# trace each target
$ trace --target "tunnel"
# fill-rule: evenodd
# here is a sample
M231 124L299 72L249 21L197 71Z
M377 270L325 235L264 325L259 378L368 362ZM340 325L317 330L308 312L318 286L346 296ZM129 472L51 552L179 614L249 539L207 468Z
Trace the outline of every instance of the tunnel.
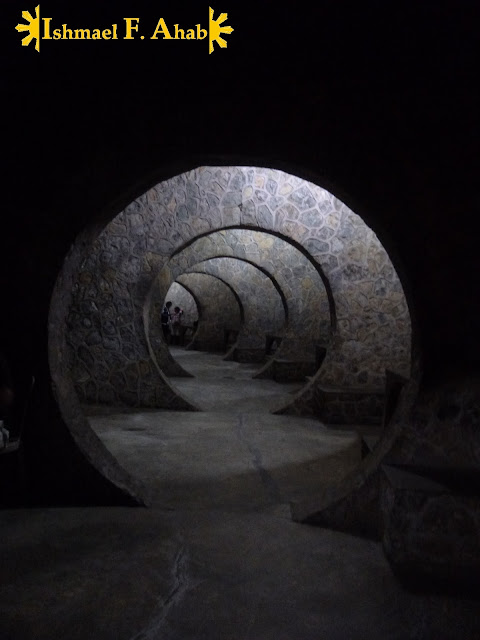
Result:
M111 593L139 589L142 612L135 613L128 605L110 617L119 638L157 627L167 628L158 607L169 615L190 596L201 612L208 601L218 623L230 610L225 600L247 603L236 628L260 636L262 620L271 629L302 619L304 637L314 637L325 621L315 616L328 597L318 590L313 599L303 581L293 609L287 607L299 579L292 566L274 562L289 574L279 576L274 589L263 564L251 583L236 556L255 559L270 553L254 535L259 522L251 512L214 520L217 538L238 542L237 552L203 562L201 536L207 529L207 516L200 509L183 520L184 540L172 533L175 510L150 508L147 487L121 464L92 430L84 411L85 404L119 403L133 414L140 407L171 412L203 413L175 387L192 380L171 357L156 324L157 311L174 283L206 302L206 278L227 289L218 272L239 296L235 273L255 271L258 282L268 281L282 321L273 328L283 339L276 353L265 354L265 326L260 339L234 348L229 366L251 364L235 361L261 357L259 383L271 380L279 366L274 360L295 362L297 348L289 331L298 310L290 311L300 275L284 275L268 254L268 244L295 255L297 273L311 273L307 308L319 307L317 331L297 361L296 376L306 362L301 388L277 412L284 421L306 413L333 426L345 417L358 424L372 407L382 436L374 443L362 438L362 458L348 476L268 514L276 549L316 552L302 567L314 567L318 560L327 578L344 569L342 587L361 585L341 609L350 633L373 628L360 614L361 596L384 580L395 608L396 629L409 611L404 637L477 637L474 595L478 592L479 341L478 253L474 224L478 205L477 7L397 6L388 10L372 2L344 12L329 2L295 13L285 6L256 6L253 18L240 8L225 8L235 32L228 36L228 47L196 60L187 42L42 42L42 53L20 46L14 27L21 11L5 8L12 27L12 53L6 66L8 93L4 155L4 210L1 235L2 347L20 398L34 377L18 467L9 456L0 456L4 538L16 552L5 558L4 583L26 575L35 567L38 584L53 585L44 576L52 570L74 602L84 575L64 568L74 566L74 553L109 557L110 572L143 558L135 570L150 580L151 594L165 587L162 607L139 584L122 574L122 587L112 585ZM18 626L24 637L53 637L36 623L42 617L38 609L11 614L6 604L1 626L11 635ZM158 530L169 560L161 576L174 576L160 588L154 575L141 569L160 554L153 541ZM388 637L387 605L377 589L368 620L375 620L378 637ZM222 567L227 577L214 595L202 599L208 567ZM232 295L232 330L254 320ZM345 563L328 564L322 549L356 549ZM100 637L108 637L109 626L99 609L91 605L83 620L97 620ZM277 613L259 606L261 585L265 593L282 595ZM78 547L49 543L41 529L58 539L92 535ZM368 568L348 574L347 567L380 551ZM55 620L58 638L66 635L67 616ZM315 602L309 616L296 617L302 602ZM159 56L160 45L175 45L175 55ZM326 350L320 367L312 355L316 346ZM126 535L115 559L114 536ZM397 583L430 596L409 596ZM211 634L216 628L206 613L202 623ZM16 611L8 586L4 588L11 611ZM120 19L99 8L107 23ZM18 572L13 559L21 557L26 569ZM312 573L308 585L321 589ZM238 438L245 437L245 425L238 426ZM127 632L126 608L133 621ZM189 564L186 548L198 561ZM52 601L61 601L52 585Z
M204 167L155 186L116 216L90 247L82 240L73 247L59 277L51 306L50 343L51 371L60 384L70 377L70 393L58 402L70 412L64 416L80 446L90 447L94 440L84 422L81 426L73 389L83 402L163 408L194 408L168 381L164 374L172 370L165 343L152 359L152 324L146 299L155 296L163 301L171 284L194 268L227 281L241 299L244 319L230 357L242 361L263 361L262 377L283 367L283 378L307 380L306 375L314 376L308 394L299 393L292 402L295 411L331 422L356 423L382 418L386 370L406 379L410 376L411 329L407 303L395 269L375 234L350 210L328 192L283 172L244 167ZM267 335L282 335L281 352L270 364L264 357ZM319 345L327 351L320 368L316 369L313 354ZM71 265L82 265L71 283L62 274L71 272ZM221 345L228 323L213 328ZM284 334L285 310L293 321ZM86 435L77 435L76 421ZM241 223L241 228L232 228L231 223ZM203 332L201 318L197 333ZM315 326L316 316L324 319Z

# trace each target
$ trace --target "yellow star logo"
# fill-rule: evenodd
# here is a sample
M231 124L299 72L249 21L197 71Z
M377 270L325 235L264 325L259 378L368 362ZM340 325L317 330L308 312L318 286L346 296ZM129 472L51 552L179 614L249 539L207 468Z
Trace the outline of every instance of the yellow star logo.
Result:
M213 20L214 10L209 6L209 54L211 54L214 49L213 42L216 41L221 48L227 48L227 42L219 35L222 33L231 33L233 30L233 28L229 26L221 27L221 23L227 19L228 15L227 13L221 13L217 20Z
M21 23L16 26L16 30L20 32L27 31L30 33L22 39L22 46L28 46L32 39L36 38L36 44L35 48L39 53L40 45L40 4L35 8L36 18L33 18L31 14L27 11L22 11L22 18L30 24L21 24Z

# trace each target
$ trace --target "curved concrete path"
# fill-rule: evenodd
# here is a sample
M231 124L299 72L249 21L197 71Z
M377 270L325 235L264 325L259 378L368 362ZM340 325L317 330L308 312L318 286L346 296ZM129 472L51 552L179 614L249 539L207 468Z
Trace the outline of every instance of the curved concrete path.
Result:
M268 409L292 389L267 381L251 381L248 366L222 362L220 356L204 359L198 353L189 360L192 372L207 363L204 378L174 380L186 394L204 389L196 400L208 410L201 412L99 412L88 419L122 464L152 487L152 508L74 508L1 511L2 529L0 587L0 638L7 640L253 640L422 640L433 639L466 640L480 637L478 601L408 593L395 581L379 544L337 532L291 522L288 501L343 472L357 459L357 436L352 432L331 431L316 421L269 415Z
M307 496L322 484L338 479L352 469L360 459L361 449L359 436L353 431L330 431L318 421L304 418L273 415L271 411L285 403L289 395L298 390L299 384L279 384L271 380L251 379L259 365L244 364L223 360L222 355L172 348L172 354L183 368L195 376L191 378L170 378L186 398L201 408L202 412L130 411L103 415L91 410L90 421L95 431L124 468L150 488L152 502L160 506L198 508L223 507L248 510L276 505L287 510L289 501Z

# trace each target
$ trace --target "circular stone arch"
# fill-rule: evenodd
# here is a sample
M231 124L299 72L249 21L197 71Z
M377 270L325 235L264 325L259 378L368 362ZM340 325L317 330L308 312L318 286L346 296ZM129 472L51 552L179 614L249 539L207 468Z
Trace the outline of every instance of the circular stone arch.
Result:
M119 466L90 428L81 410L79 400L69 373L69 363L66 329L69 307L78 282L77 278L86 254L101 235L102 227L95 223L84 231L77 239L65 261L58 278L52 295L49 318L49 357L55 395L62 415L77 445L90 463L115 485L133 497L141 495L141 488ZM251 197L245 206L239 206L238 196L232 195L230 190L220 209L220 200L211 207L217 222L212 224L212 219L203 215L205 211L196 207L190 212L186 206L186 192L184 202L179 203L175 211L178 223L168 236L168 254L185 242L181 232L184 225L192 224L197 235L219 226L231 226L232 220L223 220L224 215L233 216L235 225L256 226L261 219L262 229L272 229L273 219L268 218L269 213L279 215L293 237L306 247L324 267L328 252L318 239L310 234L306 217L311 211L308 192L296 193L299 207L295 216L295 204L289 203L293 209L280 211L268 209L268 205L256 207ZM142 194L123 211L130 220L142 211L153 211L165 184L161 182ZM276 170L254 167L224 167L215 167L215 171L225 172L241 181L238 174L244 172L254 178L257 171L264 174L263 185L267 185L269 173ZM325 192L340 217L348 208L329 192ZM110 218L122 207L112 203L108 212L100 212L97 219ZM157 218L163 226L171 211L162 205L157 211ZM138 299L145 300L146 291L144 279L136 283L136 292ZM296 176L285 174L295 183L292 189L296 192L305 185L298 184L300 171L295 170ZM171 183L168 188L175 190L186 174L166 180ZM149 268L163 266L155 256L150 256ZM187 172L191 175L205 170L201 168ZM171 398L173 408L183 408L175 405L175 399ZM330 271L339 265L329 264ZM251 185L242 185L237 183L236 189ZM341 194L343 190L332 188L335 192ZM335 278L328 277L331 283L336 282ZM150 184L154 184L156 180L146 180ZM129 201L127 196L122 202Z
M200 235L230 227L248 227L283 236L304 249L321 268L329 283L334 301L337 322L335 334L322 365L319 382L336 387L384 388L386 368L409 376L410 320L401 284L390 260L375 234L350 209L324 189L280 171L248 167L201 167L155 186L123 210L100 236L77 282L76 304L70 326L75 326L73 367L82 365L80 390L86 402L120 402L138 406L158 406L170 409L177 399L168 385L159 386L159 372L150 356L142 324L145 314L145 303L154 272L161 272L165 291L179 273L170 258Z
M236 341L236 347L240 343L245 347L260 349L263 357L263 350L267 327L275 326L278 331L285 327L287 312L285 296L275 277L251 260L229 256L219 256L200 261L185 273L207 274L221 279L230 284L242 301L244 316ZM213 299L210 307L215 308L216 304Z
M197 305L199 310L198 317L198 324L196 330L187 345L185 346L186 350L217 350L218 347L224 348L225 344L225 335L218 336L222 328L218 322L218 315L203 305L203 299L199 293L197 287L194 291L194 285L206 281L210 281L224 287L222 297L224 300L230 296L233 303L230 307L229 319L234 329L242 326L245 316L245 311L241 300L234 288L224 279L212 274L189 272L181 275L176 281L198 299ZM208 334L214 338L211 342L208 342Z
M188 242L172 254L171 261L173 263L177 262L182 256L186 249L206 238L218 233L223 233L231 231L238 231L251 232L265 234L277 238L295 249L307 259L318 274L323 283L328 300L331 327L333 331L336 326L335 302L329 280L321 264L315 260L306 248L295 239L271 229L266 229L248 224L227 226L200 234ZM187 268L188 262L180 262L182 268Z
M328 281L319 264L315 262L305 249L280 234L251 228L229 227L202 235L188 243L174 254L166 267L170 279L178 278L200 261L218 257L231 257L246 261L257 267L270 277L281 296L287 321L282 332L282 342L277 352L276 357L310 360L317 344L327 347L335 330L335 316L334 301ZM169 367L169 350L158 337L159 331L158 325L153 331L153 343L157 344L158 364L163 371ZM149 300L162 299L170 281L161 273L153 282ZM152 343L152 313L147 313L146 340ZM268 362L264 368L266 373L269 366Z
M245 320L245 306L242 302L234 286L227 280L216 273L211 273L207 271L199 272L194 269L201 263L206 263L220 259L232 259L252 267L265 277L279 297L284 315L284 325L288 317L288 307L284 291L274 276L262 266L249 259L226 254L220 253L205 257L199 257L191 261L186 269L174 267L170 264L154 277L144 305L144 320L145 338L149 352L157 367L168 375L178 375L177 371L170 368L171 355L168 346L164 340L152 339L152 332L156 332L157 336L161 335L158 324L154 322L154 305L156 300L164 300L172 284L177 281L184 286L197 301L197 307L202 308L193 291L179 281L180 277L190 274L205 275L214 277L225 285L232 292L240 311L241 325ZM199 327L196 331L200 330L201 319L199 317ZM172 391L176 391L172 385Z
M239 335L242 336L245 320L250 317L250 312L246 313L246 306L241 298L245 299L245 294L241 297L235 286L226 278L226 274L221 275L216 268L213 272L208 268L209 264L218 260L231 260L252 268L265 278L265 286L270 285L265 292L266 298L272 301L273 292L277 294L283 314L282 325L285 326L288 316L288 307L285 294L276 277L265 268L249 258L226 254L220 252L215 254L206 256L200 255L188 261L188 268L176 268L169 264L168 271L172 280L185 286L179 279L190 274L202 275L213 277L223 283L232 293L239 308L241 322ZM159 299L163 300L171 285L163 270L154 279L146 301L144 318L145 328L145 337L151 353L159 369L164 370L168 366L170 354L168 346L163 339L161 342L151 334L160 335L158 321L154 326L153 317L154 301ZM200 311L199 324L197 331L201 333L202 314ZM214 342L223 344L223 336ZM158 344L157 349L153 349L153 344ZM193 290L189 288L190 294L194 295ZM204 307L197 302L199 309ZM197 270L203 265L203 270ZM192 342L197 341L193 337ZM219 329L218 325L215 330Z

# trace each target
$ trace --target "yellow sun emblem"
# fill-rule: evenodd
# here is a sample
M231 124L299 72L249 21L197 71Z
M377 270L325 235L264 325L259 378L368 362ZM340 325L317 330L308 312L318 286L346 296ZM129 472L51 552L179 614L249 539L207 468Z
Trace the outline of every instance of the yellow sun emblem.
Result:
M210 6L209 8L209 54L213 52L214 50L213 42L216 41L220 47L225 48L227 47L227 42L219 35L222 33L231 33L233 30L233 28L229 26L221 27L221 23L227 19L228 15L227 13L221 13L217 20L213 20L214 11Z
M18 24L15 29L20 32L27 31L30 33L22 39L22 46L28 46L32 39L36 38L36 44L35 48L39 53L40 45L40 4L35 8L36 18L33 18L31 14L27 11L22 11L22 18L30 24Z

